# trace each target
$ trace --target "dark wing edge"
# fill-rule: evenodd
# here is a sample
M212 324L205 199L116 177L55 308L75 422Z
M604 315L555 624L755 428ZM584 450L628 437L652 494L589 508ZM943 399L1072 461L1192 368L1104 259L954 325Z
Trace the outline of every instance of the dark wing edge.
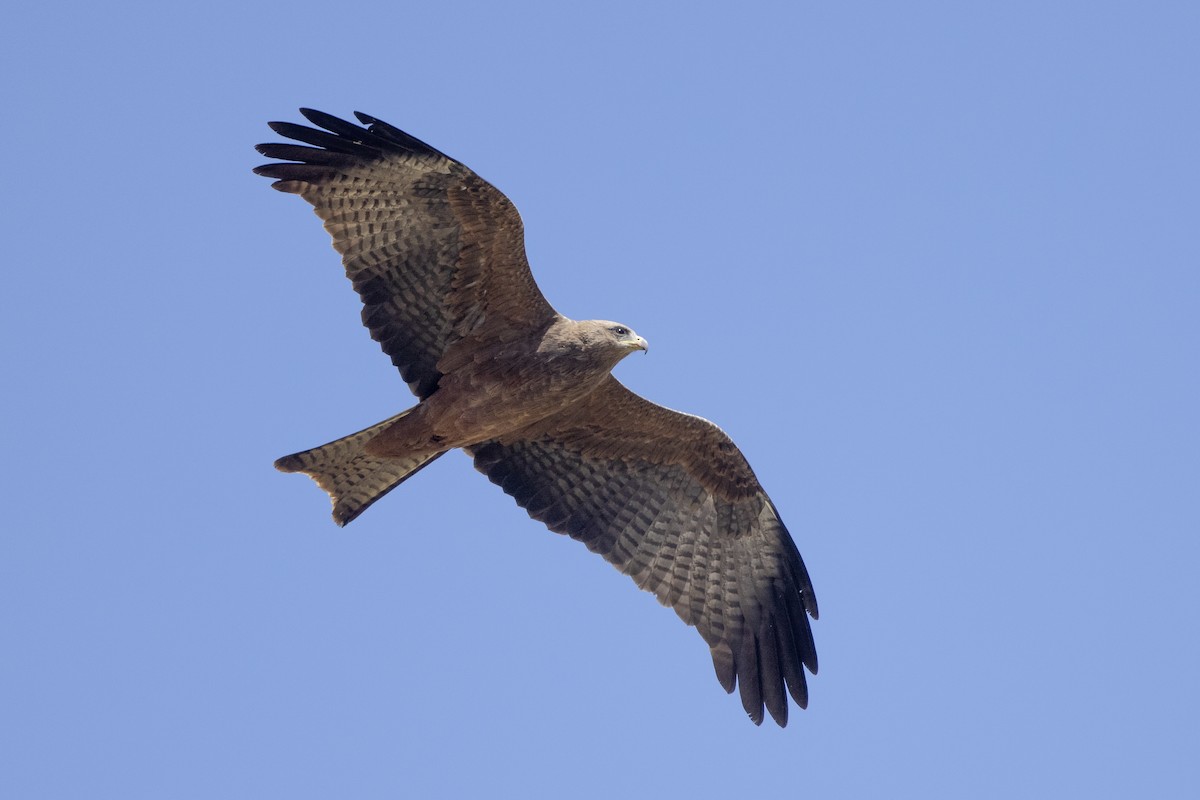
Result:
M818 664L809 618L819 616L812 584L797 547L762 487L740 499L730 499L706 486L678 460L665 461L655 453L614 456L590 454L580 440L557 433L542 433L535 439L489 442L469 449L479 470L550 530L577 538L675 611L686 624L695 626L709 646L718 680L728 693L738 687L743 707L756 725L762 723L764 707L781 727L787 724L788 708L785 691L800 708L807 707L808 695L804 669L816 675ZM696 439L699 457L742 460L740 451L714 447ZM700 419L654 406L677 418L673 433L686 437ZM709 422L705 424L725 442L729 439Z
M259 153L282 161L260 165L253 172L274 179L273 188L304 197L323 220L363 305L362 321L418 397L424 399L435 391L442 374L438 364L457 343L469 352L479 343L546 325L556 314L538 289L525 258L523 228L519 215L509 199L466 167L413 136L368 114L355 113L366 128L310 108L300 113L317 128L286 122L269 122L273 131L302 144L272 143L257 145Z
M460 163L417 138L385 122L361 112L355 112L355 116L368 127L364 128L324 112L301 107L300 114L323 130L287 122L269 121L268 126L278 134L313 146L306 147L282 143L266 143L255 146L261 155L291 163L270 163L254 168L255 174L278 179L272 187L285 192L296 192L299 187L289 185L291 181L311 183L327 180L340 174L340 168L378 160L388 152L417 156L430 157L460 166Z

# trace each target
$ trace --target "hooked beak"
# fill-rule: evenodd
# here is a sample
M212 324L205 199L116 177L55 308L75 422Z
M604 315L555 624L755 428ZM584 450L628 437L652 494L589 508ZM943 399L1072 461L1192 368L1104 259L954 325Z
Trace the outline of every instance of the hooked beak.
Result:
M634 344L635 349L639 349L647 353L648 353L648 343L642 336L638 336Z

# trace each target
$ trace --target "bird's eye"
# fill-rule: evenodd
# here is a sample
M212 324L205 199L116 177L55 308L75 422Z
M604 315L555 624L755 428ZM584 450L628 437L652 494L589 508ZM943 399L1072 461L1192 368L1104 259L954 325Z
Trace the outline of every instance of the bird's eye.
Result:
M622 336L626 335L630 332L625 327L621 326L616 326L613 330L617 335Z

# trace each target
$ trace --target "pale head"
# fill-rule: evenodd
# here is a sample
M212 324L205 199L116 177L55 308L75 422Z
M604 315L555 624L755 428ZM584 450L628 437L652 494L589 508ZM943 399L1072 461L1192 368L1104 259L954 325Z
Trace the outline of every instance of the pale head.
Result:
M629 354L637 350L648 352L648 342L627 326L621 323L604 320L587 320L574 323L574 335L583 348L591 352L604 354L613 365Z

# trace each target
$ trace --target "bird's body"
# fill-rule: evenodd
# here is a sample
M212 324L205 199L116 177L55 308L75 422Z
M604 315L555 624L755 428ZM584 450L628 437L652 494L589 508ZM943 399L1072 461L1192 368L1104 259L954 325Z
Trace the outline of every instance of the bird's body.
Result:
M439 389L367 445L366 452L379 456L406 456L420 451L437 452L520 435L522 430L569 408L596 390L621 359L635 350L647 348L644 340L616 323L597 321L578 322L559 316L542 335L479 347L470 359L457 359L453 364L439 362ZM613 327L629 332L623 341L612 335Z
M416 395L417 405L363 431L275 462L282 471L307 473L332 496L336 523L346 524L389 491L449 450L461 447L487 476L548 528L578 538L697 628L709 646L718 678L728 692L739 687L744 708L757 724L765 707L781 726L787 722L787 692L802 708L808 702L804 668L816 673L816 654L807 617L818 615L811 582L794 543L743 455L712 422L655 405L625 388L609 373L621 359L647 343L625 325L601 320L573 321L557 313L539 292L525 259L522 223L511 201L468 168L387 123L359 113L364 128L317 111L301 109L322 130L286 123L270 123L275 132L309 145L260 144L260 153L286 161L266 164L255 171L277 179L274 188L303 196L323 219L363 305L363 321Z

